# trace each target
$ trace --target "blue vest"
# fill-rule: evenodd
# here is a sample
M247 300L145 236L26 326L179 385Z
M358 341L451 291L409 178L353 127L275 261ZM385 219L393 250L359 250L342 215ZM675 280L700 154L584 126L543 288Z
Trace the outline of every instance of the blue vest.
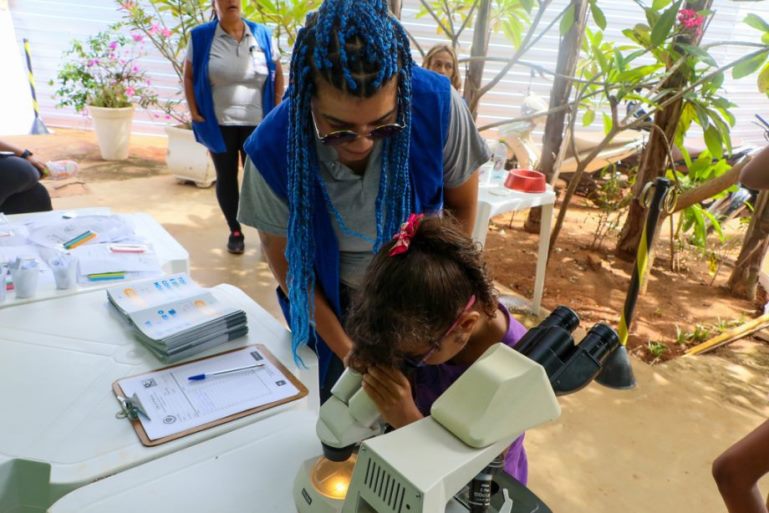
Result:
M196 27L190 32L193 43L192 69L195 100L200 114L206 120L201 123L193 122L192 126L196 141L204 145L213 153L222 153L226 151L224 141L215 114L212 91L210 83L208 67L210 56L210 52L218 21L214 20L208 23ZM275 91L274 87L276 67L271 54L271 38L270 31L264 26L247 20L243 20L248 26L253 36L265 54L269 75L263 86L262 95L262 102L263 116L267 115L274 107L275 99Z
M437 212L443 208L443 149L447 138L451 108L451 84L446 78L415 66L412 69L412 114L410 132L409 168L413 193L412 212ZM265 118L244 144L244 149L275 194L288 202L288 119L290 100L286 99ZM341 318L339 286L339 246L320 186L316 182L313 201L313 217L316 252L314 258L317 285L323 292L338 317ZM327 369L333 353L320 338L316 337L315 349L319 360L320 384L324 383ZM279 299L285 317L290 322L288 301L278 288Z

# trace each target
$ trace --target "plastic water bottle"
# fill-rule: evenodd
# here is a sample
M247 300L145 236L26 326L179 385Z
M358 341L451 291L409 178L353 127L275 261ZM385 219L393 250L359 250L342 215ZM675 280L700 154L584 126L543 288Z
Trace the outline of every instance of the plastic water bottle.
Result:
M500 140L494 147L492 160L493 166L491 180L492 184L499 184L503 182L506 174L505 165L507 158L507 146Z
M50 161L46 163L49 173L49 177L53 180L60 180L70 178L76 176L78 169L78 165L75 161L69 160L60 160L58 161Z

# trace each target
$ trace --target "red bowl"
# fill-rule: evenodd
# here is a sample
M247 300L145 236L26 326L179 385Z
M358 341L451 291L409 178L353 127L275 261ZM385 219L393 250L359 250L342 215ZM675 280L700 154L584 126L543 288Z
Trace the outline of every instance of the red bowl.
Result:
M529 193L541 193L546 191L546 179L543 173L537 171L524 169L514 169L509 172L504 184L506 188Z

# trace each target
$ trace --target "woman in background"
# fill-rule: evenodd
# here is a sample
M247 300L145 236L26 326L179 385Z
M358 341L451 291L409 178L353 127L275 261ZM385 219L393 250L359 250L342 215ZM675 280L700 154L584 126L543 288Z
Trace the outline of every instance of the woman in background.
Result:
M449 78L453 87L459 92L461 89L461 80L459 75L458 62L456 54L452 48L446 44L439 44L432 47L425 56L422 65L425 68Z
M230 253L241 255L244 251L244 238L237 217L239 198L238 172L240 160L245 161L243 144L253 130L275 105L279 104L284 90L283 76L277 48L267 27L241 18L241 0L214 0L214 21L196 27L192 30L184 66L184 87L196 140L209 149L217 173L216 196L230 231L227 248Z

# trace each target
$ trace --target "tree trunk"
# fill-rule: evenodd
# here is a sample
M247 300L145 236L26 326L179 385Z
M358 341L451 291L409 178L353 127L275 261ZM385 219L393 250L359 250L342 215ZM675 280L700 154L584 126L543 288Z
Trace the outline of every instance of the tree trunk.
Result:
M616 253L618 257L631 261L635 256L643 228L645 217L645 210L638 200L641 192L645 184L664 174L668 155L668 148L665 140L659 130L655 129L651 133L632 192L634 199L631 203L627 218L620 235L616 248ZM664 132L667 141L672 143L682 110L683 98L655 114L654 124ZM662 88L680 89L687 84L687 79L683 71L670 76ZM683 8L698 10L707 9L711 7L713 0L689 0ZM678 42L695 45L699 45L699 38L692 40L685 36L679 36Z
M388 0L390 10L397 19L401 20L402 4L402 0Z
M480 0L474 26L473 39L471 50L471 57L485 57L488 52L488 46L491 28L489 22L491 7L491 0ZM468 105L476 105L476 99L479 95L485 63L485 61L479 59L470 62L466 76L464 90L464 99ZM477 119L477 106L472 111L473 118Z
M739 257L728 282L728 287L735 296L755 300L758 281L758 276L769 242L769 190L760 192L749 228L745 236Z
M572 82L568 77L574 76L579 58L581 46L581 42L585 29L588 0L571 0L575 15L575 22L560 44L555 78L550 98L549 111L568 103L572 89ZM557 157L561 148L567 111L563 110L549 114L546 123L541 154L538 169L546 175L548 183L554 184L557 173L555 168ZM524 228L528 233L539 233L540 228L541 208L537 207L530 210Z

